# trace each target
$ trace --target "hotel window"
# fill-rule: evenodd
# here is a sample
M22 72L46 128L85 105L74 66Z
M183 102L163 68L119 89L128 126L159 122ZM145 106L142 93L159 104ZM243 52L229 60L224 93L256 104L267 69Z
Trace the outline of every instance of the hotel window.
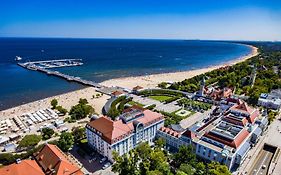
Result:
M208 157L211 157L211 150L209 150L208 155Z

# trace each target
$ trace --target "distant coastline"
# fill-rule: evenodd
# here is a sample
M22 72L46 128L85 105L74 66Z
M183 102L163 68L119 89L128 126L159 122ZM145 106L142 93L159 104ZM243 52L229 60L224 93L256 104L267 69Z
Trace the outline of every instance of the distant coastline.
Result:
M244 61L259 54L258 52L258 48L255 47L251 45L242 44L244 45L251 48L251 53L250 53L246 55L232 60L227 62L222 63L218 65L214 65L203 68L185 71L172 72L168 73L153 74L144 76L135 76L112 79L101 82L102 85L109 86L119 86L129 88L131 88L137 85L142 86L147 88L151 88L157 86L159 83L164 82L173 82L182 81L185 79L187 79L197 75L203 74L210 71L226 66L231 66Z
M175 72L169 73L155 74L144 76L131 77L121 78L112 79L104 81L100 84L108 86L121 86L127 88L131 88L137 85L142 86L145 88L151 88L156 86L160 83L164 81L171 81L175 82L190 78L194 76L208 72L218 68L226 66L230 66L244 61L254 56L258 55L258 48L247 44L247 47L250 47L252 51L249 54L231 61L223 63L219 65L211 66L204 68L187 71ZM88 99L89 103L93 106L98 114L101 114L102 108L105 103L110 97L104 94L101 98L93 99L92 96L97 93L95 88L91 87L85 88L62 94L53 96L32 102L0 111L0 116L4 117L0 119L6 118L10 116L15 116L20 115L27 112L30 112L50 107L50 101L55 98L59 100L59 104L63 105L67 109L69 109L79 101L79 98L84 98Z
M56 77L33 71L26 70L16 65L14 59L16 55L21 56L24 60L36 60L40 59L47 60L57 58L82 58L85 64L81 67L69 68L62 68L57 71L67 74L80 77L86 80L90 80L98 83L112 80L124 77L133 77L153 75L158 76L165 73L165 77L170 75L170 72L180 72L193 71L199 69L203 69L218 65L222 63L226 64L234 60L251 52L251 48L237 42L211 41L160 40L143 40L101 39L97 40L93 39L46 39L18 38L8 39L0 39L0 78L6 81L1 85L0 100L0 110L7 109L19 105L57 95L85 88L82 84L68 82ZM179 81L174 77L168 81Z

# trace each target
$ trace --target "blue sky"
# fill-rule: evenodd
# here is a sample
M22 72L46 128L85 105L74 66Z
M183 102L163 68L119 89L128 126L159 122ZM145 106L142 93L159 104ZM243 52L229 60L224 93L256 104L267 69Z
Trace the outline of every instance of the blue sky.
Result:
M156 38L179 39L214 39L237 40L281 40L281 0L117 0L31 0L7 0L0 3L0 37L70 37L74 38L78 37L89 38Z

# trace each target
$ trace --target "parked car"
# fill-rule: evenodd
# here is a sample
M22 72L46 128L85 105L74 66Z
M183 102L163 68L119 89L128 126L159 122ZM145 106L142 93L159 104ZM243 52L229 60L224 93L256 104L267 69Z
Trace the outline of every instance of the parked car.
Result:
M112 163L108 162L105 164L104 165L102 168L104 170L108 168L108 166L109 168L111 164Z
M100 161L100 163L102 163L106 161L106 157L103 157Z

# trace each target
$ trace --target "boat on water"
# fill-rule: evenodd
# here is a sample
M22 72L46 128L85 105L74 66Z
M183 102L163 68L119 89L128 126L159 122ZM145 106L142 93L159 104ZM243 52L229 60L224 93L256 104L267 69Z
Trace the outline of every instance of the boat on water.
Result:
M15 61L19 61L23 59L22 58L18 56L16 56Z

